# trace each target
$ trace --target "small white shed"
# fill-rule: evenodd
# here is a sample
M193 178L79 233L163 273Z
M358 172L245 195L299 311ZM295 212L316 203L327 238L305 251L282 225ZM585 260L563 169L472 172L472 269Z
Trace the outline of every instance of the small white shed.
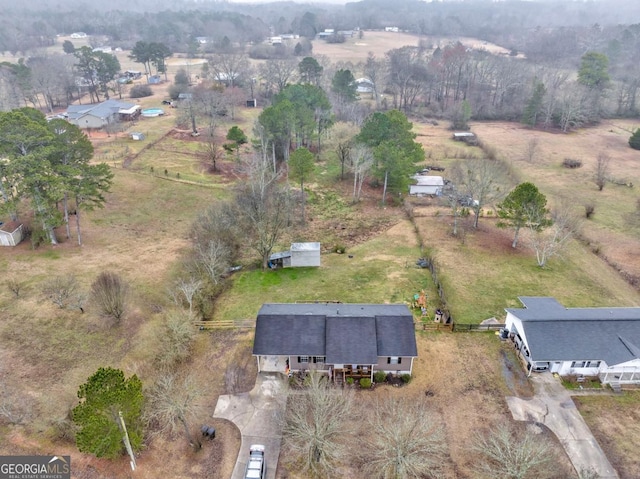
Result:
M291 254L290 260L291 262L290 266L293 267L320 266L320 242L306 242L304 243L292 243L290 248Z
M320 242L305 242L303 243L292 243L289 251L278 252L271 255L269 259L270 267L317 267L321 265L320 256Z
M414 175L412 178L418 183L414 185L410 185L410 189L409 194L413 196L437 196L441 195L444 184L444 180L442 176L419 175Z
M23 227L22 223L16 222L6 222L4 223L0 222L0 246L16 246L22 241L23 237Z

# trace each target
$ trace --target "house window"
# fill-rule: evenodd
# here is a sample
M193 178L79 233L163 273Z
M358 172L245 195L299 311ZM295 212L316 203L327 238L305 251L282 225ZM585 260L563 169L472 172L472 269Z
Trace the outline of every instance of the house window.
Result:
M586 365L586 367L595 368L599 367L601 363L601 361L588 361Z
M575 361L571 363L571 367L574 368L581 368L585 367L585 362L583 361Z
M388 364L397 365L401 364L401 357L389 357L387 362Z
M301 363L308 363L309 361L309 356L298 356L298 362Z
M325 356L314 356L313 359L313 363L320 364L324 364L325 362Z

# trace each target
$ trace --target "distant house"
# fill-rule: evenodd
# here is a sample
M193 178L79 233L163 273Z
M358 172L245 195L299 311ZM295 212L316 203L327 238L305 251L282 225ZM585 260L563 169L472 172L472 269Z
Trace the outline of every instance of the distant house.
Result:
M385 27L385 31L388 32L399 32L399 28L397 27Z
M366 78L359 78L355 80L356 88L357 93L373 93L375 84L370 79Z
M549 371L564 376L572 375L581 376L598 376L602 383L615 385L640 384L640 307L565 308L552 297L519 297L525 308L512 308L506 309L505 331L519 353L528 371Z
M139 116L140 112L140 106L135 104L118 101L119 100L110 99L98 104L80 105L70 105L67 109L68 121L76 125L81 128L94 129L98 129L119 121L128 121L133 120Z
M0 246L16 246L22 241L23 237L23 227L22 223L13 221L7 222L0 222Z
M84 32L75 32L70 35L70 38L75 39L80 39L88 37L86 36L88 35Z
M418 182L414 185L410 185L410 189L409 194L413 196L441 196L444 185L444 180L442 176L419 175L414 175L412 178Z
M327 375L334 381L344 382L348 377L373 379L374 371L396 374L412 374L413 359L417 357L414 317L405 304L353 304L331 303L307 303L303 304L263 304L257 316L253 354L257 359L259 371L269 371L285 373L314 370Z
M195 38L198 43L201 44L205 44L210 43L211 39L209 37L203 36L199 36Z
M127 70L123 73L123 77L133 80L140 79L143 73L139 71Z
M145 137L144 133L140 132L131 132L130 135L131 139L137 141L141 141L145 139Z
M292 243L289 251L278 252L271 255L269 259L270 267L315 267L321 265L321 253L320 242L302 242L300 243Z
M162 83L162 77L159 75L150 75L147 80L148 84L158 84Z
M283 42L283 38L280 36L274 36L269 38L269 43L273 45L282 44Z
M112 47L110 46L106 46L102 47L97 47L92 50L94 52L112 53L113 51Z

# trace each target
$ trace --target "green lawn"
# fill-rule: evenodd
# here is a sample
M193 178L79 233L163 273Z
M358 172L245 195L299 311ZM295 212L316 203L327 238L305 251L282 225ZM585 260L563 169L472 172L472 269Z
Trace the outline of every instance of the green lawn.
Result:
M436 297L430 277L425 271L415 267L413 261L420 254L415 242L396 235L382 233L373 239L351 248L344 254L329 253L322 255L322 266L318 268L295 268L264 271L258 270L249 270L238 273L233 277L233 285L218 301L214 319L219 320L253 318L262 304L267 302L324 301L339 301L347 303L386 303L410 302L414 294L425 288L430 300Z

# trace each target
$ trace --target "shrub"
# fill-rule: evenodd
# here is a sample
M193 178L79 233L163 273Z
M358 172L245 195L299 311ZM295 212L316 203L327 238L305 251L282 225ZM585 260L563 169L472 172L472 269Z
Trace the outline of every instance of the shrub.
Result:
M359 383L361 388L365 389L369 389L373 386L372 385L371 379L367 378L361 378Z
M376 371L374 374L374 382L377 383L382 383L386 381L386 373L383 371Z
M110 317L118 321L124 316L128 295L128 286L122 278L115 273L109 272L101 272L92 285L92 297L103 315Z
M409 374L403 374L401 377L402 381L404 384L408 384L412 379L411 375Z
M354 383L354 378L350 377L349 376L346 380L346 383L349 385L353 385Z
M43 293L55 304L60 308L63 309L70 307L77 299L80 295L79 290L79 284L75 276L71 275L65 276L57 276L48 281L43 288Z
M640 128L638 128L629 139L629 144L631 148L638 150L640 150Z
M151 96L154 94L150 86L142 84L143 85L136 85L131 88L130 93L130 98L141 98Z
M585 217L588 219L590 219L593 215L595 212L595 205L590 203L584 205L585 211Z
M333 252L339 254L344 254L346 251L346 247L343 245L339 244L335 246L334 245Z
M582 165L582 161L580 160L573 159L569 158L565 158L563 161L562 165L566 168L574 169L576 168L580 168Z

